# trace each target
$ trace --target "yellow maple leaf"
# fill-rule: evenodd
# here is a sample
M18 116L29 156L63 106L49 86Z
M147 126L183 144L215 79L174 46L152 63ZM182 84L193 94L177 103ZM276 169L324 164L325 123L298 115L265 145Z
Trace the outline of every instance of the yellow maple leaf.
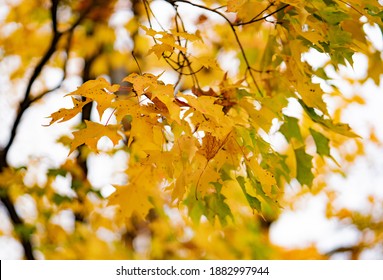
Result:
M192 34L187 32L178 32L174 30L174 32L172 29L172 33L174 36L178 36L183 38L187 40L192 42L195 41L202 41L199 30L197 30L196 34Z
M167 52L172 52L173 50L173 49L170 45L166 44L157 44L155 45L149 49L148 54L154 53L157 57L159 59L161 58L164 52L169 51Z
M75 107L71 108L62 108L60 109L56 112L53 113L48 117L52 119L48 125L49 126L55 122L59 122L59 123L70 120L78 114L81 113L82 109L85 105L91 101L91 100L82 101L72 97L72 101Z
M194 61L197 66L198 67L202 66L207 69L211 68L212 69L220 69L219 65L216 59L213 57L206 55L200 55L202 56L194 57ZM203 44L201 42L201 49Z
M171 85L166 85L161 81L157 79L161 76L161 74L157 76L150 74L146 73L142 75L136 73L132 73L127 77L123 80L133 84L133 88L135 92L139 95L145 94L154 104L157 110L166 117L170 117L170 119L180 122L180 106L175 103L174 92L174 87Z
M112 102L112 107L116 109L115 110L114 114L116 118L117 123L121 122L125 116L130 115L133 117L139 118L140 116L140 110L139 112L140 107L136 100L129 99L121 100L119 99Z
M298 83L297 86L298 93L300 94L304 103L308 106L312 108L317 108L321 110L325 115L328 115L327 106L325 102L323 101L322 97L324 93L319 84L307 83Z
M186 52L186 48L176 43L176 38L171 34L167 34L163 36L164 37L157 39L164 44L168 45L172 47L180 50L184 52Z
M180 106L177 105L174 101L174 93L173 95L174 87L171 85L162 85L161 83L157 83L151 92L152 95L151 98L154 102L157 97L160 102L166 106L166 110L169 112L169 116L170 116L172 120L174 120L178 122L180 121Z
M76 95L80 96L85 97L96 102L97 102L97 110L101 119L103 114L105 110L111 107L111 102L115 99L116 95L112 93L117 91L120 86L116 84L112 85L107 81L101 77L94 80L90 80L86 82L76 90L67 95Z
M141 95L151 86L155 86L157 83L157 79L158 77L152 74L144 73L146 74L140 75L136 73L133 73L122 80L133 84L133 88L136 93L140 96Z
M259 181L260 182L265 193L267 195L272 198L272 187L276 185L277 183L275 177L270 171L265 169L260 166L255 157L251 157L250 163L252 170Z
M215 97L207 96L201 96L197 98L193 96L187 95L183 95L181 96L187 100L189 105L194 108L198 111L205 115L211 116L217 123L220 123L224 116L224 114L222 110L223 108L224 107L215 103L217 99Z
M71 143L69 155L78 147L83 144L87 145L93 152L98 152L97 145L100 138L104 136L108 137L116 146L122 138L118 131L119 125L109 125L105 126L101 124L85 120L86 128L80 130L73 133L74 138Z
M150 28L144 27L146 26L141 26L142 29L145 30L146 34L152 37L157 41L161 42L162 44L157 43L149 50L148 54L153 53L157 55L158 59L162 56L163 52L168 51L172 52L174 50L172 49L177 49L183 52L186 52L186 48L182 46L177 43L178 41L176 37L176 36L180 37L180 36L185 38L186 39L191 40L195 40L200 39L198 36L194 35L184 32L179 32L175 34L162 31L156 31Z
M227 3L227 8L226 12L237 12L241 7L247 0L229 0Z
M147 189L140 184L134 184L134 183L124 186L115 186L116 190L109 198L108 205L118 205L118 215L124 218L130 218L134 214L138 215L138 217L144 219L148 212L153 207L148 199L150 195Z
M202 146L198 153L200 153L209 161L214 158L217 153L221 148L223 144L222 142L210 133L206 133L205 137L202 140Z

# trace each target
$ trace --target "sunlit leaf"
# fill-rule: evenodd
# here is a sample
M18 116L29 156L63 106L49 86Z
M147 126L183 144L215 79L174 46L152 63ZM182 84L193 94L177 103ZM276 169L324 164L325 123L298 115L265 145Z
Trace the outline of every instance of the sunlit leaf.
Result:
M111 140L114 145L117 145L122 138L118 131L119 125L101 125L101 124L89 121L85 121L86 127L78 131L73 132L74 139L72 140L69 154L73 152L76 148L83 144L87 145L93 152L98 152L97 144L100 139L105 136Z

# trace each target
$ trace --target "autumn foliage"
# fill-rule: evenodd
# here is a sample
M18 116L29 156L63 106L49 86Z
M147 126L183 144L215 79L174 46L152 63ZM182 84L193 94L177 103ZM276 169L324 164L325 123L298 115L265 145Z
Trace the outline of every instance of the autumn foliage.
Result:
M380 244L382 229L374 225L382 222L348 209L335 209L334 194L327 187L327 175L337 173L344 173L356 157L363 155L363 138L341 120L342 110L352 103L363 103L358 96L348 98L333 81L328 69L341 75L341 68L354 67L354 54L364 54L369 64L365 78L344 81L351 84L373 82L378 86L383 68L381 53L366 35L366 25L383 31L383 7L376 1L317 0L309 1L286 0L172 1L109 1L87 0L79 1L35 0L8 4L1 26L1 57L20 61L8 75L12 85L23 84L25 88L0 155L0 190L1 200L13 229L2 234L14 237L22 244L26 258L69 259L325 259L337 252L351 252L350 258L357 258L363 250ZM324 193L329 199L327 217L356 225L363 219L358 230L374 232L374 236L351 247L323 253L313 246L293 250L274 245L269 238L269 228L287 208L292 208L300 196ZM56 95L57 100L71 100L71 106L55 110L38 124L50 130L67 122L77 123L70 132L57 140L68 150L67 157L46 169L44 183L25 184L25 177L30 171L31 166L12 166L7 159L25 112L48 97ZM89 158L100 155L123 158L119 163L122 176L118 183L110 182L114 192L105 195L91 183ZM20 215L18 199L27 195L37 213L33 218ZM55 87L48 86L51 69L61 69L62 78ZM321 66L312 65L306 58L307 53L326 56ZM73 226L68 229L54 221L60 213L65 213ZM69 181L70 192L62 193L55 187L60 177ZM78 87L68 84L73 76L83 79ZM300 187L295 195L286 195L291 185ZM79 60L75 71L67 66ZM371 198L372 205L381 203ZM350 144L359 148L350 151Z

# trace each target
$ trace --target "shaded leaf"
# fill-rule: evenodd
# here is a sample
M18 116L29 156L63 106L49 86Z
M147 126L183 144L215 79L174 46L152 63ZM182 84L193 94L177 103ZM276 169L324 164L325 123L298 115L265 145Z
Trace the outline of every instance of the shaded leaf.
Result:
M325 128L333 132L349 137L359 137L358 135L351 131L349 124L337 123L335 125L331 119L326 119L322 116L318 115L313 108L309 107L299 100L299 102L305 111L311 119L315 122L320 124Z
M316 146L316 150L318 154L322 156L326 156L331 157L330 153L329 140L329 139L319 132L315 131L314 129L310 128L310 132L314 140Z
M294 150L296 160L297 176L297 180L303 185L310 187L314 178L314 176L311 170L313 166L312 161L313 157L312 156L307 154L305 150L305 146Z
M291 141L294 137L297 140L301 142L303 142L302 136L300 131L299 124L298 125L299 120L297 118L291 117L284 115L284 122L280 128L280 132L284 135L287 141Z
M256 211L260 212L262 211L261 204L260 200L255 197L248 194L246 190L245 182L245 178L241 176L238 176L236 179L240 186L245 196L248 203L251 208L256 210Z

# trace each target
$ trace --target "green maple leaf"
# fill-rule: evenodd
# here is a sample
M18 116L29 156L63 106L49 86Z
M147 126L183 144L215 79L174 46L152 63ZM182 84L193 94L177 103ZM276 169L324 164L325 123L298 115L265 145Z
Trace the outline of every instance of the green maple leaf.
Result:
M297 179L302 185L306 185L310 187L314 178L314 176L311 170L312 168L312 156L306 153L305 148L304 146L302 147L294 150L295 155L296 159L297 173Z
M297 118L291 117L285 115L284 118L285 122L283 124L280 129L280 131L285 137L287 141L291 141L292 138L294 138L300 141L300 142L304 142L303 141L298 123L299 121Z

